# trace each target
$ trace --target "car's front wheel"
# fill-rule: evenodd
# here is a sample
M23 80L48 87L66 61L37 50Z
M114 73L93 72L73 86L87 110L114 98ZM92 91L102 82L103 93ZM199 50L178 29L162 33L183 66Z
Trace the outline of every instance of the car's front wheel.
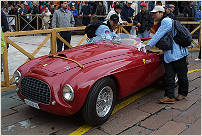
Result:
M89 92L84 106L82 110L82 115L85 121L89 124L94 126L103 124L103 123L107 121L111 114L115 104L116 98L116 85L113 79L109 78L108 76L97 81L92 87Z

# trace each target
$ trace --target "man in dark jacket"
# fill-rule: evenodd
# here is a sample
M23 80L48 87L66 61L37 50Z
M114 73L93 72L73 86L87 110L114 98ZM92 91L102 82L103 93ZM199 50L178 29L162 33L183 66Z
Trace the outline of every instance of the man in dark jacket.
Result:
M134 19L134 26L135 24L138 28L138 37L141 38L149 38L150 32L151 27L154 25L154 20L153 22L152 15L147 11L147 7L146 3L142 2L140 5L141 9L141 12L136 15Z
M1 23L2 31L5 32L9 31L8 21L7 20L6 16L1 8Z
M106 15L106 10L104 6L103 7L103 3L101 0L99 3L98 1L98 6L97 6L95 14L98 15L102 15L102 16ZM103 21L104 21L104 17L98 17L98 20Z
M126 3L122 8L121 14L121 18L123 21L127 21L128 23L132 23L132 19L134 11L131 7L132 3L132 1L130 1L126 2ZM124 27L129 33L131 29L131 28L132 27Z
M183 13L184 13L184 17L191 17L191 18L189 21L193 21L195 19L191 19L194 17L195 17L195 9L193 5L193 1L190 1L188 6L185 7Z
M193 5L193 1L189 1L188 4L189 5L185 7L183 11L184 15L184 17L188 17L188 21L194 21L195 13L196 13L195 9ZM187 26L190 31L190 32L194 29L194 25L187 25Z
M89 6L87 1L86 0L84 7L83 5L81 11L80 16L83 16L82 23L84 26L88 26L86 25L90 24L90 19L92 10L91 6Z

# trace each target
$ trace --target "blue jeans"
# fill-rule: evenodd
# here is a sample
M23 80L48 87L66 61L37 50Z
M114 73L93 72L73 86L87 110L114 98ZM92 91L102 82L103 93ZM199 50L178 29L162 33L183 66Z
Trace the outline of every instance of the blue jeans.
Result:
M142 33L138 33L138 36L136 37L141 38L149 38L150 36L150 30L146 30Z

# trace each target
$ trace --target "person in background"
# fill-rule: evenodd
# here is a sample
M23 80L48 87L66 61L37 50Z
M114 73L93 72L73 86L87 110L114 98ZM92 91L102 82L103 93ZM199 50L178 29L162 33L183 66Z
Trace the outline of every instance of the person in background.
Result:
M40 14L39 8L37 2L33 2L33 6L32 4L30 11L31 9L31 13L32 15ZM37 21L38 21L36 17L35 19L33 15L32 17L31 25L36 29L37 29Z
M188 6L184 7L183 14L184 12L184 17L187 17L188 19L188 21L194 21L194 18L196 13L195 9L193 5L193 1L189 1L188 4ZM194 25L191 24L186 26L189 28L190 32L192 32L194 28Z
M75 22L76 25L77 23L77 18L79 14L78 11L75 7L75 6L72 5L70 11L72 12Z
M91 13L92 11L91 6L89 6L87 1L86 1L84 6L82 6L80 14L80 16L83 16L82 23L85 27L86 26L91 23L90 22Z
M148 4L148 11L152 11L155 5L155 1L149 1Z
M136 16L138 13L138 6L137 2L132 2L131 7L134 11L133 16Z
M104 39L107 40L113 40L118 38L119 37L114 31L118 24L119 20L119 16L117 14L113 14L108 21L103 22L104 24L99 26L97 30L95 32L96 37L91 38L89 42L87 43L93 43L98 42Z
M123 21L127 21L128 23L132 23L132 19L134 11L131 7L132 1L127 1L125 5L122 7L121 16L121 17ZM131 26L128 26L124 27L129 33L131 29Z
M7 7L3 7L3 11L6 16L7 14L8 16L9 12Z
M177 73L179 86L178 91L178 96L175 98L179 101L184 99L188 94L188 90L189 84L187 75L188 69L187 64L188 66L187 60L186 60L189 53L187 48L180 47L179 45L174 42L173 43L173 48L172 50L164 51L164 58L165 78L165 92L164 96L161 100L160 98L160 103L168 104L172 104L175 103L175 99L174 93L175 87L175 77ZM147 44L145 48L148 50L152 47L168 32L172 30L172 24L173 22L171 18L164 16L165 9L161 6L155 6L151 13L153 13L154 22L155 21L159 22L158 26L159 26L157 31L152 38ZM174 36L176 35L176 29L174 29L173 37Z
M75 21L73 16L71 12L72 11L67 10L67 4L69 4L65 1L61 1L61 7L60 9L55 11L53 15L52 24L52 28L58 28L73 27L75 25ZM61 37L64 38L70 45L71 37L71 31L61 31L60 34ZM62 51L63 43L63 42L58 39L57 40L57 52L58 52ZM64 45L64 50L68 49L70 48L66 45Z
M44 6L45 2L41 2L40 0L39 5L40 14L41 12L42 14L45 10L45 4Z
M1 10L1 72L3 72L3 63L2 59L3 61L3 56L2 55L4 51L5 46L4 37L3 33L5 32L9 32L9 27L7 19L2 9ZM7 42L7 47L8 49L9 45Z
M88 3L91 8L91 15L95 15L96 9L98 5L98 1L88 1Z
M200 22L201 20L201 2L198 3L198 8L194 19L196 20L194 21ZM195 59L195 61L200 61L201 59L201 47L200 34L200 30L201 28L197 30L198 37L198 41L200 44L200 48L199 46L200 50L199 53L198 58Z
M1 25L3 32L9 32L9 27L7 19L5 14L1 8Z
M195 16L195 9L193 5L193 1L189 1L188 4L189 5L185 7L183 11L184 15L184 17L189 17L189 21L193 21L193 19Z
M1 72L3 72L3 55L5 47L4 35L1 27Z
M24 2L25 8L26 8L28 13L32 12L30 11L30 7L29 7L27 2Z
M109 20L111 16L111 15L115 14L119 16L119 24L125 24L125 25L129 23L126 21L122 21L120 13L121 13L122 9L120 5L115 5L114 8L114 10L111 10L108 14L106 18L106 20Z
M2 9L1 10L1 26L3 33L8 32L10 32L9 26L6 15L4 13ZM7 50L9 48L9 44L7 42Z
M50 19L51 13L48 8L47 6L45 10L42 14L42 25L44 28L45 29L49 29L49 28L50 24L49 26L50 22Z
M17 15L17 11L13 4L12 3L9 7L9 15Z
M98 6L97 6L95 14L97 15L101 15L102 16L106 15L106 10L104 6L103 7L103 3L104 2L100 1L98 2ZM98 17L98 20L103 21L104 21L104 17Z
M154 24L154 22L150 13L149 12L148 10L147 12L147 4L144 2L143 1L140 5L141 9L141 12L136 15L133 21L134 25L138 27L138 37L141 38L149 38L150 36L150 30L151 28Z
M166 5L165 7L166 15L167 16L172 19L175 19L175 15L172 13L172 9L171 9L170 5Z
M24 4L21 4L21 8L19 9L19 13L23 19L21 19L21 21L20 21L20 30L29 30L29 27L27 26L27 27L25 27L28 24L24 21L25 19L27 22L29 22L28 18L27 18L28 10L26 9ZM24 20L23 19L24 19Z
M169 4L170 8L172 13L174 14L175 9L175 5L171 4Z

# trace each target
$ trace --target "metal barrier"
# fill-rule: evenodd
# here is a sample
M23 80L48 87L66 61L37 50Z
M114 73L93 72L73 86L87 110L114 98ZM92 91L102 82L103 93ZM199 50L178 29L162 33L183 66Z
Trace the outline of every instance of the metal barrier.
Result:
M26 62L35 58L36 57L34 57L45 44L50 38L50 53L56 53L56 40L57 38L61 40L63 42L69 47L72 48L72 46L59 35L58 32L65 31L71 31L84 30L86 26L82 26L78 27L60 28L58 28L42 30L23 31L17 32L4 32L5 42L8 43L14 47L22 53L29 58L24 62ZM30 53L26 51L17 44L12 41L9 37L12 36L33 35L34 34L47 34L46 38L39 44L37 48L34 52ZM12 76L9 80L8 58L7 48L6 46L3 55L3 59L4 81L1 81L1 91L5 91L17 87L11 83L14 81ZM117 33L125 32L125 33L129 34L129 32L122 27L127 26L131 26L134 24L130 24L126 25L121 25L116 29ZM192 31L191 34L195 33L200 27L201 26L200 22L182 22L182 24L199 24L199 26ZM82 39L80 40L76 46L80 46L83 41L87 38L87 35L84 35ZM198 47L201 45L200 38L198 44L194 42L192 43ZM200 30L200 34L201 36L201 32Z

